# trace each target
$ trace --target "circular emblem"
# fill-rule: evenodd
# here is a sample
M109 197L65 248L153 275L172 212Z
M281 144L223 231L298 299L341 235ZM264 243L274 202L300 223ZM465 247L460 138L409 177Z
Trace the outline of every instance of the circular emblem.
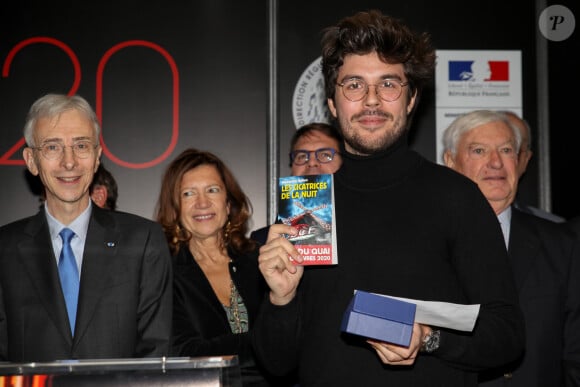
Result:
M297 128L313 122L321 122L330 123L330 113L328 109L326 98L323 75L322 74L321 57L317 57L304 71L296 84L292 100L292 110L295 127Z
M553 41L562 41L566 39L574 32L575 26L575 18L573 13L567 7L560 5L552 5L544 9L539 18L539 28L543 36L547 39Z

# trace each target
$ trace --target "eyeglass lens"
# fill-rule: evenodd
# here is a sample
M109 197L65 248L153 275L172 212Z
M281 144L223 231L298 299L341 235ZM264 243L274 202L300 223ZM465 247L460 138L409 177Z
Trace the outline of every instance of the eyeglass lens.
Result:
M333 160L336 152L333 148L321 148L313 151L301 150L296 150L291 153L292 162L297 165L303 165L310 161L310 154L314 153L316 160L322 163L327 163Z

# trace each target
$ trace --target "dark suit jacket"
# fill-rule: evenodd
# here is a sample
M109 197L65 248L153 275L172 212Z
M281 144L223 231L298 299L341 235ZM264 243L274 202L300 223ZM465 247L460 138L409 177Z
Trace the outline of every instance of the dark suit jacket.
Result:
M259 246L264 246L267 240L270 228L270 224L266 226L261 228L253 231L250 234L250 239L254 240L254 241L258 242ZM283 223L279 220L278 220L274 223L278 224Z
M519 386L523 387L580 386L580 260L578 248L578 241L563 224L558 224L524 212L512 207L512 216L508 251L515 278L526 326L526 349L523 358L515 364L482 375L483 379L494 379L479 385L486 386Z
M105 210L93 205L83 256L75 336L71 334L64 300L44 209L34 216L3 226L0 230L0 359L15 362L48 361L60 359L116 358L162 356L168 353L171 329L172 295L171 291L172 277L170 256L167 243L161 228L157 223L131 214Z
M187 247L181 249L173 258L174 275L174 315L173 319L174 349L174 356L196 356L238 354L243 362L243 356L251 356L247 334L233 334L231 330L225 310L213 290L209 282ZM256 252L246 256L231 253L230 274L243 300L249 315L249 326L252 326L262 300L266 293L266 285L258 269Z
M271 226L266 226L259 229L252 231L250 235L250 238L255 241L259 243L260 246L262 246L266 243L268 234L270 227Z
M173 258L174 272L174 295L173 356L199 356L238 355L240 363L243 384L255 386L283 386L288 382L283 379L274 378L256 365L249 332L238 334L232 333L226 312L213 290L209 282L187 247L181 249ZM266 294L267 286L258 268L257 251L250 254L238 254L228 251L231 261L229 267L230 275L243 300L248 312L250 331L252 328L262 301Z
M576 216L568 220L566 223L570 228L576 235L576 236L580 238L580 216Z

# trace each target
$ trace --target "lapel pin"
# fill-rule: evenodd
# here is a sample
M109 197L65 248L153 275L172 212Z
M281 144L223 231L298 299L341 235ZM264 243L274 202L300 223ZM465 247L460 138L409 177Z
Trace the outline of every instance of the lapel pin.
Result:
M109 247L115 247L116 243L114 242L106 242L106 246Z

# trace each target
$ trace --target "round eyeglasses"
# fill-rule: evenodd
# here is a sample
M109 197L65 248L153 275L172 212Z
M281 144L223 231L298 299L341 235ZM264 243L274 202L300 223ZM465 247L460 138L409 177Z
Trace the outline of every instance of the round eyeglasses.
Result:
M291 164L298 165L303 165L309 162L311 153L314 153L317 161L321 163L328 163L332 161L338 152L332 148L321 148L313 151L303 150L295 150L290 153L290 158Z
M76 157L84 159L88 157L93 154L94 149L98 146L92 143L94 142L86 140L88 141L76 141L73 145L67 146L62 144L58 142L48 142L43 144L39 147L32 147L32 149L40 151L43 157L48 160L52 160L59 159L64 155L64 150L66 147L70 147Z
M361 100L368 94L370 86L374 86L376 92L380 99L389 102L394 102L401 96L403 87L408 85L410 83L400 81L396 79L383 79L379 84L368 84L363 79L353 78L337 84L341 88L345 98L352 102L356 102Z

